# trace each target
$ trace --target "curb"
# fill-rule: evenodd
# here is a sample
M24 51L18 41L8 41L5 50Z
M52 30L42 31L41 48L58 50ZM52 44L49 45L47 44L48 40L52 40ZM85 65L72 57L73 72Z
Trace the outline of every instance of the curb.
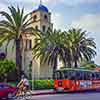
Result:
M47 95L56 94L56 92L52 91L48 92L44 92L36 93L31 94L34 96L37 95Z
M57 94L61 94L72 93L76 94L74 93L96 93L94 92L99 93L100 93L100 91L88 90L90 91L86 90L88 91L77 91L75 92L71 91L67 92L69 91L65 92L57 92L53 91L45 92L36 93L32 93L32 96L43 95L48 95Z

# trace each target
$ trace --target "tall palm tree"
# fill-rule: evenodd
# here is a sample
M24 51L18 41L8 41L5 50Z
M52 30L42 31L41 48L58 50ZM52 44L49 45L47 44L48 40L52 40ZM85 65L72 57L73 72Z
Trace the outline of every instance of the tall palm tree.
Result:
M93 38L90 38L86 36L86 31L82 31L82 29L78 29L72 28L74 29L69 29L67 33L67 37L70 45L69 47L71 55L72 63L73 64L74 62L74 67L78 67L78 65L80 62L81 61L84 59L87 61L91 61L91 60L96 54L96 50L95 52L96 47L96 43L95 43Z
M45 63L46 62L53 67L53 72L56 70L57 66L57 60L59 59L63 61L65 65L66 65L66 64L68 60L66 59L70 58L69 54L71 53L67 53L70 51L65 47L64 42L65 44L64 36L63 32L62 32L59 30L53 30L55 31L51 30L48 30L48 31L44 33L40 32L39 31L36 35L35 33L35 44L33 50L33 58L40 58L41 63Z
M82 29L70 29L69 31L65 31L63 32L55 30L53 31L54 30L49 30L45 33L39 32L37 34L33 34L35 35L35 44L33 50L33 58L40 58L42 63L49 62L47 63L53 66L53 73L56 70L57 66L57 59L59 59L65 64L63 65L69 67L73 67L73 63L74 65L74 67L78 67L78 63L84 59L87 59L85 60L90 61L96 54L95 50L93 50L97 47L94 45L96 45L93 39L91 38L87 38L86 36L86 32L81 30Z
M21 65L22 61L21 48L22 35L25 34L31 33L33 32L33 28L29 25L32 23L32 18L29 18L30 13L25 15L24 14L24 8L20 9L19 7L16 8L12 6L10 7L8 7L8 8L10 12L2 11L0 13L3 17L6 17L0 21L0 44L2 45L3 42L7 41L7 47L11 41L12 42L13 39L14 43L15 47L16 45L16 65L17 69L18 79L20 79L21 71L22 63Z

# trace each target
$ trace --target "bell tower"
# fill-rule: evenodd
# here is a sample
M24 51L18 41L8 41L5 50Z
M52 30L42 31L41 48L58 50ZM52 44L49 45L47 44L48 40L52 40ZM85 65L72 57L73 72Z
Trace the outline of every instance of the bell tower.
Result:
M22 38L23 42L22 40L23 45L22 45L24 49L23 48L22 57L22 69L27 75L28 77L29 75L32 71L32 79L47 78L51 76L52 76L51 73L52 71L51 66L48 66L47 63L43 64L44 65L40 64L40 59L33 59L32 51L32 47L33 48L35 43L34 39L34 35L30 34L23 34ZM41 0L40 3L38 7L36 7L38 8L32 11L30 16L32 19L33 23L31 25L32 27L37 29L43 32L46 32L50 27L51 31L53 28L53 24L51 22L51 14L48 9L48 8L43 5ZM32 65L31 66L31 67L28 66Z
M33 25L32 23L33 28L39 29L40 31L45 32L49 29L53 29L53 24L51 22L51 14L46 6L43 5L41 0L40 0L40 4L39 4L38 8L33 11L31 17L32 15Z
M45 32L49 29L53 30L51 29L53 29L53 24L51 22L51 14L46 6L43 5L41 1L40 2L40 3L38 7L38 8L33 11L32 10L31 16L33 21L32 26L32 27L41 31L41 32ZM44 79L45 77L45 79L52 76L52 72L51 65L50 67L47 63L43 64L40 64L40 59L36 60L37 61L33 60L33 70L35 71L33 76ZM33 36L33 40L34 42L34 38ZM34 46L34 43L33 44Z

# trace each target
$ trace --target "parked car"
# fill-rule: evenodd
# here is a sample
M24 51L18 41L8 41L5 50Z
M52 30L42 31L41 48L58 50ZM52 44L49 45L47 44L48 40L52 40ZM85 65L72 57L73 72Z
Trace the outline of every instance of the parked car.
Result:
M13 93L15 92L17 88L14 86L12 86L8 84L4 83L0 83L0 100L3 98L9 98L12 94Z

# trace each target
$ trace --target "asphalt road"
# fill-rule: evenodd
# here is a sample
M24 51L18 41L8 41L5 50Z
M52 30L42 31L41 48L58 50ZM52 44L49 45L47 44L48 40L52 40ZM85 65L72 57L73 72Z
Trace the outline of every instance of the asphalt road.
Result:
M96 93L96 92L92 93L75 93L61 94L47 95L43 95L33 96L32 100L100 100L100 92Z

